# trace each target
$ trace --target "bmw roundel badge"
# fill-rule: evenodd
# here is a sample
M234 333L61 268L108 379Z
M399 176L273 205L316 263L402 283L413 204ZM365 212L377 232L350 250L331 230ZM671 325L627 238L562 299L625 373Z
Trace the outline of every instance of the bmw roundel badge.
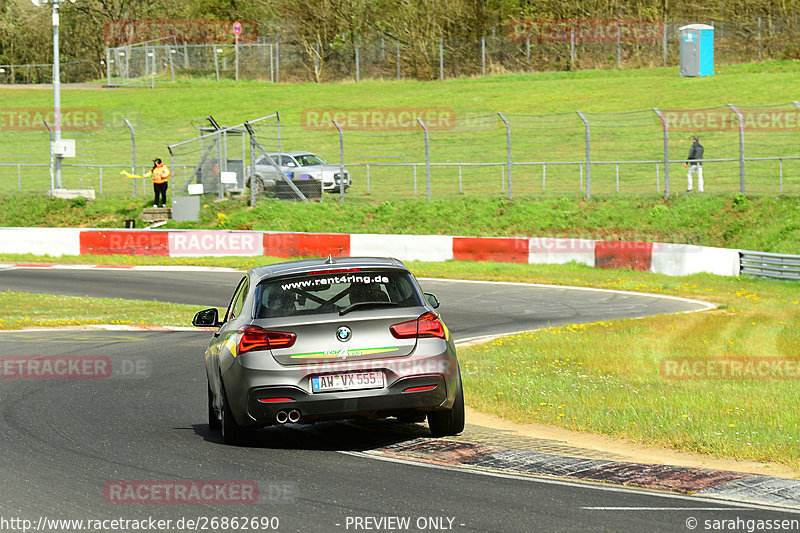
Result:
M337 329L336 336L339 341L344 342L349 341L352 335L352 332L350 328L346 326L342 326Z

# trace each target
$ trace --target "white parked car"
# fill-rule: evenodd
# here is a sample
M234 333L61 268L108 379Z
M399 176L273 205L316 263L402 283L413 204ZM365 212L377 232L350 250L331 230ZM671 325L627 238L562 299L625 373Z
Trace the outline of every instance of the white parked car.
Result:
M268 154L274 161L279 164L281 171L292 180L313 179L321 181L323 191L335 193L340 190L341 169L339 165L329 164L317 155L309 152L296 151ZM247 186L250 182L249 176L254 176L256 180L255 185L257 193L274 187L276 172L274 167L264 155L256 163L252 173L250 167L247 168ZM344 189L351 187L351 181L348 170L344 169Z

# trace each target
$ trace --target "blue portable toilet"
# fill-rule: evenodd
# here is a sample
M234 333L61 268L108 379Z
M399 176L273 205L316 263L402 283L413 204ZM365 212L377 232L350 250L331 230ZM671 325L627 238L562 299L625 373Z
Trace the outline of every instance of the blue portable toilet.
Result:
M703 24L691 24L679 28L680 36L680 76L709 76L714 74L714 27Z

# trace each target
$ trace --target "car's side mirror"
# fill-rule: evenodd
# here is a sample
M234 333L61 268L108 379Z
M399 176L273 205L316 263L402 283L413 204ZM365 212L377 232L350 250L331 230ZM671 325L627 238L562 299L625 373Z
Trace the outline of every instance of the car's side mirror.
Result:
M196 313L192 321L192 325L196 327L213 327L217 328L223 324L219 320L219 313L217 308L209 308Z
M437 297L432 293L424 293L424 295L427 301L432 308L437 309L440 305L440 303Z

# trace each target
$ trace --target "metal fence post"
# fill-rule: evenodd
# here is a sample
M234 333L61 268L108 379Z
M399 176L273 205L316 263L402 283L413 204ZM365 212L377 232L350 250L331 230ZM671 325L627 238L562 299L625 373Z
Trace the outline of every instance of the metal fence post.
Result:
M279 41L275 41L275 84L279 83L280 67Z
M417 121L424 131L425 143L426 174L426 194L427 200L431 200L431 189L430 166L429 134L428 129L424 123L420 118L417 118Z
M130 131L131 139L131 149L132 159L131 170L132 174L136 174L136 161L135 138L135 131L134 127L129 120L127 118L123 119L123 120L128 127ZM133 199L137 197L136 179L132 179Z
M588 120L585 116L581 111L575 111L584 123L585 127L585 149L586 157L585 155L586 163L586 196L588 200L590 197L590 128Z
M486 64L485 35L482 35L481 40L481 75L485 77L486 68Z
M103 193L103 166L99 167L99 192L102 196Z
M167 47L170 66L171 78L172 82L176 81L175 80L174 63L173 58L173 54L177 53L175 49L168 47Z
M617 163L616 166L616 192L619 193L619 163Z
M256 200L255 188L253 181L253 172L255 168L255 155L256 149L254 135L254 131L248 121L244 121L244 125L248 133L250 141L250 190L250 207L255 206ZM245 182L248 180L245 177Z
M506 130L506 144L507 154L508 176L508 199L511 200L513 199L512 185L512 166L511 143L511 131L509 122L503 113L497 112L502 121L504 122Z
M570 70L575 70L575 47L574 28L572 28L570 34Z
M459 193L463 193L462 174L462 165L458 164L458 177L459 189Z
M663 66L667 67L667 23L665 20L662 26L662 37L663 59Z
M621 69L621 28L618 24L617 31L617 67L620 71Z
M443 41L441 38L439 41L439 77L440 81L444 79L443 55Z
M370 166L368 162L366 165L366 184L367 192L369 195L370 191Z
M108 81L108 85L111 86L111 67L110 63L111 59L110 49L106 47L105 51L105 55L106 71Z
M354 42L355 60L355 79L356 83L360 83L360 65L359 48L359 44Z
M396 41L396 70L397 80L399 81L401 78L401 73L400 52L400 45L399 41Z
M342 203L344 202L344 170L343 159L344 155L343 144L343 132L338 122L334 118L332 121L338 132L339 136L340 175L339 182L339 189L340 195L339 202Z
M668 124L664 115L658 108L652 108L662 122L664 155L664 166L665 170L664 174L665 182L665 198L668 198L670 193L669 180L669 159L668 136Z
M218 54L221 49L216 49L216 45L212 45L212 49L213 53L215 70L216 76L216 81L219 82L219 71L218 58Z
M739 124L739 155L740 177L740 191L743 195L745 192L745 168L744 151L745 147L744 142L744 118L741 112L732 104L728 104L729 108L736 114Z
M529 73L531 72L530 59L530 50L531 52L530 43L530 33L528 33L526 37L526 58L527 72Z
M758 17L758 49L759 61L763 60L762 59L762 21L761 17Z

